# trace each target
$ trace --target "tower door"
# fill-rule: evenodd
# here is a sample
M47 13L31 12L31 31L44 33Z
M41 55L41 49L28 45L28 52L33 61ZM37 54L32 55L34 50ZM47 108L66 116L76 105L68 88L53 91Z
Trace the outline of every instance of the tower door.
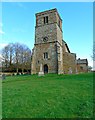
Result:
M48 67L46 63L44 66L44 73L48 73Z

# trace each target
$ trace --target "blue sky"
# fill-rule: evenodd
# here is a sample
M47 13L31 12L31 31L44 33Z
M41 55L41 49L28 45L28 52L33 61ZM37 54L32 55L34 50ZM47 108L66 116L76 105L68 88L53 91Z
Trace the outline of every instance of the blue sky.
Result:
M35 39L34 40L35 32L35 13L50 9L57 8L58 11L63 21L63 38L67 43L72 53L76 53L78 59L79 58L87 58L89 61L89 65L93 65L91 58L92 53L93 41L93 3L91 2L48 2L7 2L3 2L2 5L2 21L0 21L0 27L2 27L2 31L1 29L0 32L2 35L2 41L0 44L1 49L4 45L13 42L13 43L18 42L26 44L31 50L33 48Z

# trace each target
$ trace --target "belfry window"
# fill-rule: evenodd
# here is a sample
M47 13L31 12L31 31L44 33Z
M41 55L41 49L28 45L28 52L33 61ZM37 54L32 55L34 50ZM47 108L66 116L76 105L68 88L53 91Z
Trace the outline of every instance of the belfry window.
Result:
M44 24L48 23L48 16L45 16L44 19Z
M46 51L44 54L44 59L48 59L48 53Z

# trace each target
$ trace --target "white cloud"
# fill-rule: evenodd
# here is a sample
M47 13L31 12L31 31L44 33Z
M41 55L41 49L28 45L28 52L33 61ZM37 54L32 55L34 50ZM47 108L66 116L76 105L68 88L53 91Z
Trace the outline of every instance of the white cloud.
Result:
M3 34L6 33L1 30L0 31L0 34Z
M26 9L25 8L25 7L21 2L17 2L18 7Z
M0 49L1 49L8 45L7 43L0 43Z
M3 58L1 54L0 55L0 60L2 60L2 58Z
M1 50L0 53L0 68L2 66L2 62L3 58L1 52ZM2 49L5 45L6 44L1 44L0 42L0 50Z
M3 25L1 21L0 24L0 35L4 34L5 33L2 29Z
M0 21L0 27L4 26L3 25Z

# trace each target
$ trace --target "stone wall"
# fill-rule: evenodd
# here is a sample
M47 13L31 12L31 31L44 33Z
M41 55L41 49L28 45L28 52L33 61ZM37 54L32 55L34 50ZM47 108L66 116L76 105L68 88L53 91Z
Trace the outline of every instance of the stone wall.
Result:
M43 71L44 69L44 65L47 64L48 68L48 73L57 73L57 68L58 70L57 66L57 62L56 49L55 51L56 47L55 49L55 43L49 43L45 44L42 44L38 45L40 44L36 45L35 46L35 55L33 56L36 56L33 61L32 63L35 63L33 64L34 68L33 66L34 71L33 69L34 72L36 67L36 72L37 74L40 70L40 66L42 63L43 67ZM47 52L48 54L48 59L44 59L44 53ZM35 72L34 73L35 75Z
M44 43L45 43L43 40L44 37L48 37L48 41L46 42L53 42L57 40L57 35L56 37L57 32L56 28L56 24L50 24L52 25L47 25L41 26L36 28L35 35L35 44Z
M57 23L56 14L56 9L51 9L53 10L50 10L39 13L36 14L36 25L37 27L42 26L44 25L44 21L43 17L48 16L48 23L46 24L52 24Z
M63 55L63 68L64 74L76 73L76 58L74 54L66 52L64 52Z
M86 64L77 64L77 72L80 73L88 72L88 65Z

